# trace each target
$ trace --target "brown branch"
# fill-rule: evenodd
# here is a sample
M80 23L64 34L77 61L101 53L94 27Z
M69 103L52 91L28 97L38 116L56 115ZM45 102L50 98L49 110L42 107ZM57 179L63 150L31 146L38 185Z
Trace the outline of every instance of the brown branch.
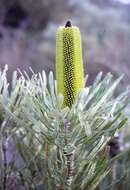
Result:
M45 143L45 153L46 161L48 158L48 145L49 144Z

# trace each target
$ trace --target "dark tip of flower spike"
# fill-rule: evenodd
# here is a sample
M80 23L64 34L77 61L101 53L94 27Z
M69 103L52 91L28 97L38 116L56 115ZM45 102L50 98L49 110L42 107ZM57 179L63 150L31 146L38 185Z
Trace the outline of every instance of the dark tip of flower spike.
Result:
M67 27L71 27L72 26L71 21L67 21L65 25L65 29Z

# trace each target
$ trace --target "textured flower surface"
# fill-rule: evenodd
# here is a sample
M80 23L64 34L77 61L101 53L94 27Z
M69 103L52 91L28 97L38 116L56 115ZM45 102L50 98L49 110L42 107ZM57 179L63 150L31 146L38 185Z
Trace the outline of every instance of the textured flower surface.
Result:
M72 26L70 21L68 21L65 26L66 27L59 27L56 38L56 77L57 81L58 93L62 93L64 96L64 105L67 106L71 107L74 102L75 98L76 98L78 93L84 86L84 76L83 67L82 54L81 41L80 32L78 28L74 26Z

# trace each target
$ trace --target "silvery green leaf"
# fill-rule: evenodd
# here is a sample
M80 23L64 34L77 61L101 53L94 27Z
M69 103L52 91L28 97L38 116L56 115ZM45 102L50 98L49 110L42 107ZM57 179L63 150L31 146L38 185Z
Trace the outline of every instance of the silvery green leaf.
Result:
M57 98L57 102L60 109L64 106L63 105L64 98L62 94L58 94Z

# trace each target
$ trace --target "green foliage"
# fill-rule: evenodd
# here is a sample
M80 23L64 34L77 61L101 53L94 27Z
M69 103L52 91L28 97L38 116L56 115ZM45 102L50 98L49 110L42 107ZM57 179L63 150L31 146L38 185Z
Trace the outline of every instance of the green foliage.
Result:
M112 76L109 72L103 80L102 77L102 73L99 73L92 86L83 89L81 93L77 97L76 101L71 108L63 108L63 96L57 93L56 81L54 80L52 71L47 78L44 70L42 73L35 74L33 73L30 79L25 72L24 76L21 72L21 77L17 80L15 72L13 82L13 87L11 93L8 93L8 89L3 87L8 85L4 82L1 93L1 104L4 110L4 119L9 121L10 126L4 129L12 137L19 153L22 159L20 166L15 166L12 171L23 183L27 189L34 189L40 185L44 185L44 188L48 190L57 189L69 190L70 189L74 190L78 189L85 190L87 189L94 190L104 178L110 172L115 159L109 160L109 153L107 150L107 143L114 135L125 123L127 119L122 113L128 102L127 94L129 93L128 89L116 98L114 98L114 91L123 77L118 78L116 81L112 82ZM74 173L69 182L67 179L68 172L67 163L67 156L72 153L74 154ZM45 147L46 142L48 145L48 156L46 156ZM69 131L66 131L66 120L69 126ZM65 142L67 138L68 143ZM2 74L0 78L2 80Z
M130 149L125 149L127 150L123 149L125 150L119 155L118 154L118 158L117 160L117 156L114 163L112 167L112 169L108 176L106 176L104 180L100 183L99 188L99 190L129 190L130 188L130 184L129 180L130 174Z

